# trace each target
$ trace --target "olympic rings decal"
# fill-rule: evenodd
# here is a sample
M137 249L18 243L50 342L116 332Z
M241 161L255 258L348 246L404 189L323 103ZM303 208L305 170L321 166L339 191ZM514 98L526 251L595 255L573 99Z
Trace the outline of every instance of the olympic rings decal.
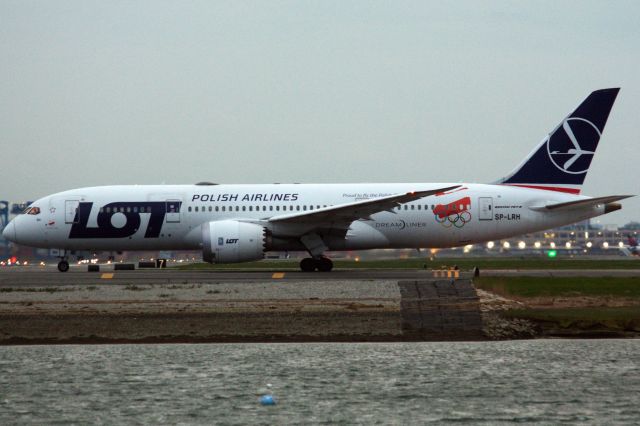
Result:
M462 228L465 224L471 220L471 213L467 211L462 211L464 212L450 214L450 215L442 217L442 218L437 215L435 217L436 221L446 228L451 228L449 227L454 226L458 228Z

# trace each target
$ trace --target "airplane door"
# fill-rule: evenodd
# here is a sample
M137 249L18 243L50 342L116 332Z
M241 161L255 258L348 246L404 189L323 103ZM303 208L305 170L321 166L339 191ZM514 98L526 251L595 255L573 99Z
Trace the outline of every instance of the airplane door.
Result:
M180 207L181 201L177 200L166 200L166 223L180 223Z
M67 224L78 223L79 219L78 209L79 205L79 200L65 200L65 223Z
M493 220L493 208L492 197L479 197L479 214L478 216L479 220Z

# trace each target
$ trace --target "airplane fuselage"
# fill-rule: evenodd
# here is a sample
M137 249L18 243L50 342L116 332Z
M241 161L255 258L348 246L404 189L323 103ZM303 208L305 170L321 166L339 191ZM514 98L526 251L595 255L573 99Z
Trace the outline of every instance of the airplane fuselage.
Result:
M542 211L536 207L547 204L580 200L586 197L552 191L493 184L399 183L395 184L310 184L109 186L82 188L50 195L31 204L41 210L37 215L23 214L16 219L20 235L14 237L22 244L72 250L201 250L203 244L202 227L209 222L231 220L263 225L272 234L268 250L305 250L298 237L306 232L304 224L281 226L268 220L279 215L308 212L328 207L407 192L462 185L457 189L403 204L390 210L372 214L369 220L361 219L352 222L346 234L334 235L328 232L322 237L329 250L350 250L384 248L438 248L466 245L528 233L579 221L605 213L603 204L569 211Z

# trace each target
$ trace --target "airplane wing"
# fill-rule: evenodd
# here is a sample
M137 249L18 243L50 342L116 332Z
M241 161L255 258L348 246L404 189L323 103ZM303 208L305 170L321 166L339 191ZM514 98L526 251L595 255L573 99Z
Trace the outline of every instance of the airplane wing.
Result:
M449 191L460 187L462 185L457 185L430 190L409 192L383 197L353 202L331 206L310 211L279 215L270 218L269 222L276 224L317 224L319 228L346 228L352 222L356 220L370 220L370 215L384 211L390 211L401 204L413 201L425 197Z
M577 208L582 208L590 206L594 206L600 204L606 204L635 196L633 195L611 195L613 196L608 196L592 198L585 199L567 202L557 203L531 207L531 209L536 210L567 210Z

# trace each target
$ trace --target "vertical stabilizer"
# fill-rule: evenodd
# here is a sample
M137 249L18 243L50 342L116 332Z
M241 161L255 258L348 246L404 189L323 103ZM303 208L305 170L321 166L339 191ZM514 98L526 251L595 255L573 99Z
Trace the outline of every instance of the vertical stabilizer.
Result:
M579 194L614 102L619 91L619 87L594 91L545 138L524 161L524 162L506 177L496 182L497 183Z

